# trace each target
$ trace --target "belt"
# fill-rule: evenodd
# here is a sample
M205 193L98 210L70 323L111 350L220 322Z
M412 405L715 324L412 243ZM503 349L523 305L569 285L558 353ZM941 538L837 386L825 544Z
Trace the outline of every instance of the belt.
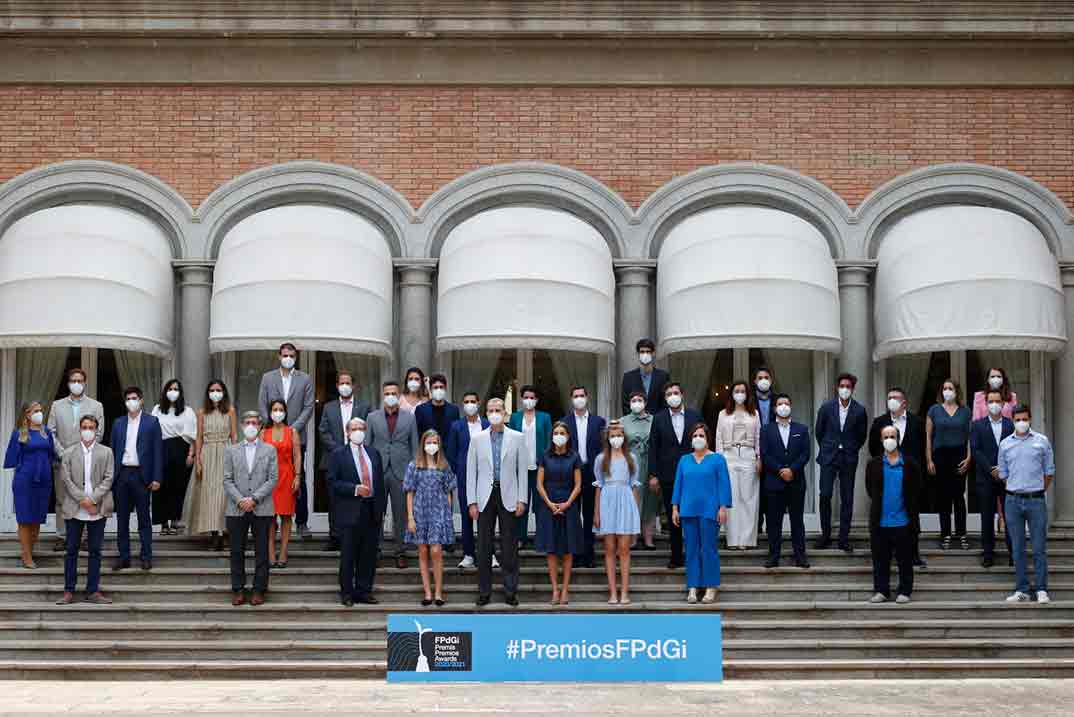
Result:
M1046 496L1046 491L1042 490L1041 491L1029 492L1020 492L1006 491L1006 495L1012 496L1032 498L1042 498Z

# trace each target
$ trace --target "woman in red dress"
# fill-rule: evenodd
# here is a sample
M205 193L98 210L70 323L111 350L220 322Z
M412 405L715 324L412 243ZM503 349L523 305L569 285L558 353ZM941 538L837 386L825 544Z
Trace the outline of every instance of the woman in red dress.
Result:
M269 542L269 561L273 569L287 568L287 553L296 506L296 495L299 490L301 475L301 442L296 430L286 424L287 406L283 400L274 400L270 406L271 426L263 429L262 440L276 447L278 462L278 482L272 494L275 513L279 518L281 538L278 562L276 558L276 520L273 520L272 531Z

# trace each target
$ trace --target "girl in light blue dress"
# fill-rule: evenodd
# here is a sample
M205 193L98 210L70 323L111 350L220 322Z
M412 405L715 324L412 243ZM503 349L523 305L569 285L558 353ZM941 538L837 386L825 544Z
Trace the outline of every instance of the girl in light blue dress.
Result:
M629 593L630 545L640 531L639 488L639 466L637 457L624 449L625 431L621 422L614 420L609 423L603 441L603 450L594 460L595 507L593 525L594 534L604 538L604 557L609 589L609 605L630 605ZM617 593L616 578L616 556L619 560L622 594Z

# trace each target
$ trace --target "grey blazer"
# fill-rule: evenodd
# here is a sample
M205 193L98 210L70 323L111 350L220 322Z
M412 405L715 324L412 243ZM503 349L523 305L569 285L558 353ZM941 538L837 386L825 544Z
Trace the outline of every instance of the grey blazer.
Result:
M277 451L275 447L258 439L254 463L252 472L248 470L245 456L244 441L226 448L224 459L224 487L227 497L226 516L238 517L244 514L238 507L238 501L251 496L256 502L254 514L260 517L270 517L275 514L274 505L271 496L278 480L278 468Z
M85 492L85 477L83 451L80 442L65 451L61 463L61 478L65 489L61 509L64 519L74 519L80 508L80 501L87 496ZM106 518L114 512L113 495L111 491L114 473L114 457L111 448L96 442L93 448L91 462L91 481L93 489L89 496L98 507L98 511Z
M75 421L72 402L68 396L52 403L47 421L47 426L54 436L55 460L58 464L62 460L67 449L80 443L80 432L79 423ZM98 425L96 439L99 444L102 440L105 426L103 407L101 403L84 395L81 401L80 417L90 415L97 417Z
M515 511L519 502L525 503L528 498L528 470L529 460L525 448L524 433L505 427L501 453L500 482L501 501L505 509ZM479 510L484 510L491 495L494 474L491 435L491 428L482 431L471 439L467 460L467 494L470 504L477 504Z
M283 383L280 369L277 368L264 374L260 382L258 402L258 408L264 425L271 425L269 411L271 402L275 400L284 400L287 405L287 423L297 430L301 440L305 443L305 429L314 412L314 388L309 375L297 369L293 369L289 396L283 396Z
M366 418L367 426L365 444L378 451L380 455L385 479L402 480L408 465L415 457L419 438L417 432L416 420L413 413L399 409L394 433L390 435L384 409L379 409L369 413Z

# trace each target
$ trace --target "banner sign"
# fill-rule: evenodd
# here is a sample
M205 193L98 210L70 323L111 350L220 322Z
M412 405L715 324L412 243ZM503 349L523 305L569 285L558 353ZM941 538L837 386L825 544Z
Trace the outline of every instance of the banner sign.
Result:
M718 613L690 614L435 614L388 615L388 682L586 682L631 681L657 682L722 680L721 620Z

